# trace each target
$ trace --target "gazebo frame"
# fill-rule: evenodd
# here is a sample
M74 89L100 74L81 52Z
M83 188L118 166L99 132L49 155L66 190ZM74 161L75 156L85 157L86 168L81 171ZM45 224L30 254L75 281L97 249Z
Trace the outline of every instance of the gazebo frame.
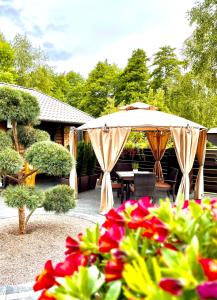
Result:
M178 162L183 175L181 183L178 192L177 197L183 194L185 199L189 199L189 191L190 187L189 180L189 174L193 166L194 161L196 154L199 162L199 169L195 185L195 199L200 199L204 193L204 185L203 170L205 157L207 132L206 128L198 124L179 117L161 112L151 110L147 112L143 108L134 112L131 111L119 112L98 118L85 124L70 133L71 152L75 157L76 149L76 142L77 130L84 130L88 132L95 154L104 173L101 188L101 201L100 212L104 214L108 212L113 206L113 197L110 174L120 155L131 131L144 131L147 137L155 160L154 171L160 181L163 181L163 175L160 161L164 154L169 137L173 137ZM70 177L71 187L77 190L76 172L73 169ZM143 123L136 119L137 115L146 117L147 121ZM118 116L125 116L126 120L122 119L118 120ZM162 116L163 123L161 126L159 118ZM128 119L133 116L135 119L135 125L132 119ZM148 117L153 118L152 125Z

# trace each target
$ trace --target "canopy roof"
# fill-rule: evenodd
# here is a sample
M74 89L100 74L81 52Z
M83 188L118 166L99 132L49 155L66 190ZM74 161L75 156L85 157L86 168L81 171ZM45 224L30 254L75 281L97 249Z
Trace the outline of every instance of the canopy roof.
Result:
M125 110L140 109L153 110L157 110L157 107L156 107L152 105L147 104L142 102L134 102L136 103L129 104L121 107L120 106L118 110Z
M171 127L186 127L188 126L196 128L206 128L201 125L183 118L179 117L175 115L166 113L159 111L154 110L138 109L134 109L132 110L124 110L103 116L88 122L85 124L77 128L79 130L84 130L97 128L101 128L106 126L109 127L131 127L132 129L145 130L168 129Z

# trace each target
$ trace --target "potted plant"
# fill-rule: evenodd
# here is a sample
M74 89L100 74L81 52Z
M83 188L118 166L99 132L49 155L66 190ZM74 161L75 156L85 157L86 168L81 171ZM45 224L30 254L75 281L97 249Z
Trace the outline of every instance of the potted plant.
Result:
M136 162L132 163L133 172L134 171L138 171L139 165L139 163Z
M93 149L91 144L89 142L88 147L88 165L87 172L89 176L89 189L95 189L97 178L97 174L95 173L96 169L96 157Z
M90 143L85 143L84 141L80 141L78 144L77 168L78 182L78 192L82 192L90 189L94 189L96 184L97 176L95 173L96 158L92 147Z

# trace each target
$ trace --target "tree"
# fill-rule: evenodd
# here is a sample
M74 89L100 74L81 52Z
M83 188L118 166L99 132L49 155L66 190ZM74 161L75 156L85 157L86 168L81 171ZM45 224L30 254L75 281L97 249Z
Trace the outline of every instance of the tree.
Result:
M76 107L79 108L80 102L83 100L84 94L85 81L83 77L79 74L73 71L70 71L70 72L66 74L66 78L70 85L70 88L68 92L67 93L67 102L71 105Z
M151 74L151 87L156 91L160 88L164 90L165 92L167 91L167 87L166 85L168 80L176 81L180 73L180 65L182 65L182 62L178 60L178 59L174 51L176 49L169 46L165 46L160 48L158 52L154 54L154 60L152 64L153 70Z
M124 70L119 76L117 88L115 93L115 97L116 105L118 105L122 102L128 104L133 102L142 101L147 93L148 89L148 82L150 75L148 70L147 63L148 59L143 49L138 49L133 52L132 57L128 59L128 64Z
M17 34L14 39L12 44L14 51L14 65L17 75L17 83L20 85L26 86L27 83L29 78L30 73L37 69L39 67L43 65L45 65L46 60L46 56L42 50L40 49L35 49L30 42L26 36L23 36L19 34Z
M8 71L12 69L13 68L14 58L14 51L9 42L6 41L3 35L3 34L0 33L0 71Z
M7 136L3 134L0 135L1 145L4 141L9 146L0 151L0 176L6 176L15 182L16 186L7 188L4 193L6 203L10 206L18 208L19 216L19 232L24 235L27 224L30 217L36 208L44 205L44 196L37 189L25 185L28 177L36 173L45 173L49 175L64 176L69 174L74 162L68 150L61 145L48 141L48 135L38 130L34 131L32 125L36 123L39 113L39 106L36 98L25 92L4 87L0 89L0 120L6 120L10 119L12 124L12 129L11 134L14 145L10 149L11 143ZM33 168L26 173L22 170L28 162ZM23 154L21 154L20 147L21 144L28 147ZM26 218L25 211L26 207L32 210ZM60 211L59 203L57 203L57 211ZM18 125L29 125L26 127L21 127ZM74 206L74 199L70 198ZM53 202L52 210L55 206ZM63 195L60 192L61 198Z
M0 34L0 81L2 82L6 82L13 83L14 81L14 51L12 47L9 42L7 42L3 35L4 34Z
M104 62L98 62L96 66L90 73L86 82L84 89L84 97L80 104L79 108L96 117L100 116L100 115L107 103L108 99L114 96L115 88L119 71L116 65L111 65L106 61Z
M195 73L205 80L206 85L215 89L216 91L217 85L217 46L216 48L217 40L217 27L216 23L217 17L217 5L216 0L205 0L198 2L188 13L190 24L194 26L194 30L192 35L186 42L185 53L189 59L189 63Z
M171 83L168 87L168 94L166 99L166 103L168 107L171 112L180 116L188 119L203 125L209 128L217 126L217 105L216 107L217 100L217 96L210 90L206 86L203 81L199 80L192 72L189 72L180 76L179 80L179 84L175 83Z
M26 84L25 82L26 87L30 87L38 90L49 95L53 95L53 91L55 84L54 78L54 74L51 68L45 65L44 66L40 66L31 72L26 80Z

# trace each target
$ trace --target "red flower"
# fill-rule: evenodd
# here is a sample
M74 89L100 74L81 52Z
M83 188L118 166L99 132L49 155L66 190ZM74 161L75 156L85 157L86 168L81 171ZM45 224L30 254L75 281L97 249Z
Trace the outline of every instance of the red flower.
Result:
M52 265L52 264L51 260L48 260L45 264L44 269L41 274L36 277L36 282L33 287L34 291L36 291L44 289L48 289L53 286L53 285L58 284L55 280L54 275L55 274L54 269Z
M55 268L55 275L61 277L72 275L75 271L78 271L79 266L86 266L88 262L88 257L79 252L77 252L66 257L64 262L58 263Z
M137 206L138 202L137 200L126 200L128 201L124 201L122 205L117 208L117 212L119 213L120 212L124 212L128 207L132 207Z
M113 208L106 214L106 219L109 221L117 223L120 226L124 226L125 221L123 217L118 211Z
M56 300L56 299L53 295L53 294L46 290L44 290L41 294L39 298L37 299L40 300Z
M146 229L146 230L143 235L143 236L156 241L160 242L164 242L167 237L169 233L168 229L165 227L164 223L159 220L158 218L154 217L153 216L150 220L146 220L143 225Z
M122 273L124 266L122 260L115 260L117 259L111 261L107 261L104 271L105 271L105 277L107 282L117 280L122 278Z
M138 207L133 210L131 214L131 220L128 224L128 227L132 229L136 229L140 227L144 227L144 225L146 222L146 218L149 214L149 208L153 206L149 197L143 197L145 198L141 198L138 202Z
M203 269L203 270L209 281L213 281L217 280L217 260L206 258L205 259L201 258L200 260L199 258L199 261Z
M80 245L78 241L74 239L69 236L66 239L66 248L69 249L65 251L65 253L66 255L74 253L79 251L80 247Z
M180 296L182 293L182 287L183 287L180 281L175 279L169 278L165 278L160 281L159 285L162 289L171 294L176 296Z
M197 287L197 291L199 295L201 300L210 299L217 299L217 282L205 282Z
M118 224L112 224L114 225L102 235L100 236L99 243L99 251L103 253L108 252L112 249L117 248L119 247L119 243L123 237L125 232L125 230L123 227L116 225Z

